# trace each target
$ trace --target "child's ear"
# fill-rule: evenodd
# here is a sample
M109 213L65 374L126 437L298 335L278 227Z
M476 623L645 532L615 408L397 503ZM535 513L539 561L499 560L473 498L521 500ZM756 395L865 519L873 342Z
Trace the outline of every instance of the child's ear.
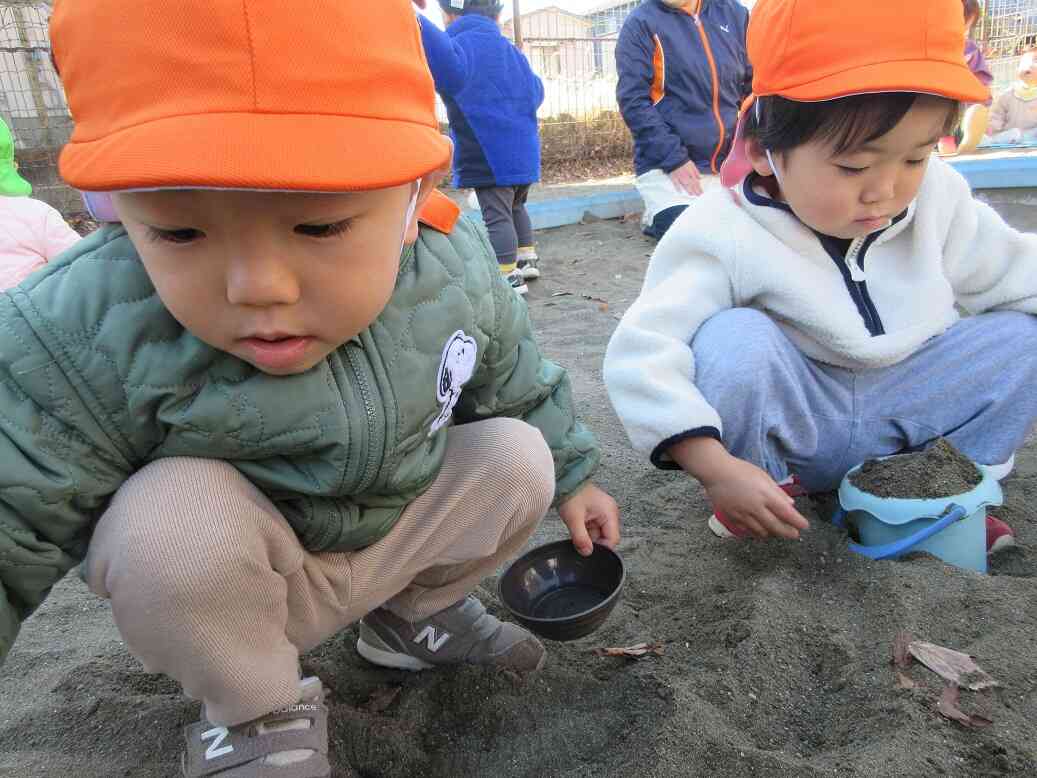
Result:
M755 172L761 176L773 176L774 172L769 159L757 138L751 137L745 140L745 144L746 154Z
M438 186L449 173L451 163L450 158L439 168L424 175L418 183L419 188L416 205L407 226L405 241L409 245L416 241L418 236L418 217L424 205L435 191Z

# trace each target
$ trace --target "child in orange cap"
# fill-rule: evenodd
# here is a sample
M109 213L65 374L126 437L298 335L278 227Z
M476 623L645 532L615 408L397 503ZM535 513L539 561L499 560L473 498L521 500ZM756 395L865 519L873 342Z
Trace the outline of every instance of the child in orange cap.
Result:
M600 456L594 438L574 417L567 374L537 352L524 305L499 274L490 244L434 189L449 163L450 145L436 130L433 88L409 0L323 2L58 0L52 18L52 44L77 126L59 161L62 175L117 220L0 299L0 651L3 659L23 622L65 572L78 564L91 590L111 600L113 615L128 646L149 671L169 674L204 705L202 720L186 729L185 776L328 776L326 711L319 679L300 679L299 655L360 618L358 651L375 664L412 670L464 662L531 672L544 662L544 648L528 631L494 617L469 593L522 545L554 503L581 553L619 542L616 503L589 480Z
M866 459L925 446L942 434L977 462L1004 476L1037 416L1037 316L1037 237L1011 230L991 208L973 199L964 178L931 154L936 141L956 124L960 103L982 103L988 94L961 57L963 23L960 0L832 0L823 4L778 0L759 0L750 19L747 44L754 69L754 99L741 118L738 137L722 175L729 190L705 194L675 223L652 257L641 294L625 315L608 346L604 374L610 397L635 446L660 468L683 469L704 484L716 511L709 524L717 535L796 538L807 525L789 493L835 489L848 469ZM992 517L988 522L988 550L1012 543L1011 530ZM974 315L961 320L957 305Z

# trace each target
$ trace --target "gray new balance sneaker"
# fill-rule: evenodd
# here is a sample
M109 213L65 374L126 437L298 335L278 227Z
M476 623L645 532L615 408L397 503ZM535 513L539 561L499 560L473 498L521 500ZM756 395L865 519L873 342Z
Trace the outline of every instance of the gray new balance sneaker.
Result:
M397 669L420 670L442 665L465 663L500 667L522 672L537 670L544 664L546 653L542 644L527 630L514 624L503 622L491 615L474 596L468 597L422 621L411 624L381 607L366 615L361 622L357 648L360 655L373 664Z

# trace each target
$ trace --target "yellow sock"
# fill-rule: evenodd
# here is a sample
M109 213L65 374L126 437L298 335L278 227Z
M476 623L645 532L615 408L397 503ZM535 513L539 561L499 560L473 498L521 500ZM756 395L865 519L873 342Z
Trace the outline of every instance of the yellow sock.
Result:
M501 271L504 275L507 275L516 269L518 263L512 262L508 264L499 263L499 267Z

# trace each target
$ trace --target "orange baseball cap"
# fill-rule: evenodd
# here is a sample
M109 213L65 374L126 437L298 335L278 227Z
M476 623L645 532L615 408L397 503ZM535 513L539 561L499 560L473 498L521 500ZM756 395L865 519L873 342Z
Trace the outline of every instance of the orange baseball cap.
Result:
M747 36L748 55L754 69L753 92L756 96L777 95L800 101L820 101L864 93L887 92L915 92L932 94L966 102L986 102L989 91L968 68L964 58L965 29L961 0L759 0L751 13Z
M754 70L753 93L744 105L730 153L721 170L722 184L732 187L751 170L743 140L744 113L755 97L778 95L794 101L817 102L866 93L911 92L932 94L968 103L987 102L990 92L970 70L964 59L965 26L961 0L758 0L752 11L747 32L747 49Z
M452 145L439 131L434 108L434 90L411 0L219 0L57 0L51 20L52 46L76 126L58 161L61 174L72 186L89 191L192 187L335 192L389 187L414 181L448 162Z

